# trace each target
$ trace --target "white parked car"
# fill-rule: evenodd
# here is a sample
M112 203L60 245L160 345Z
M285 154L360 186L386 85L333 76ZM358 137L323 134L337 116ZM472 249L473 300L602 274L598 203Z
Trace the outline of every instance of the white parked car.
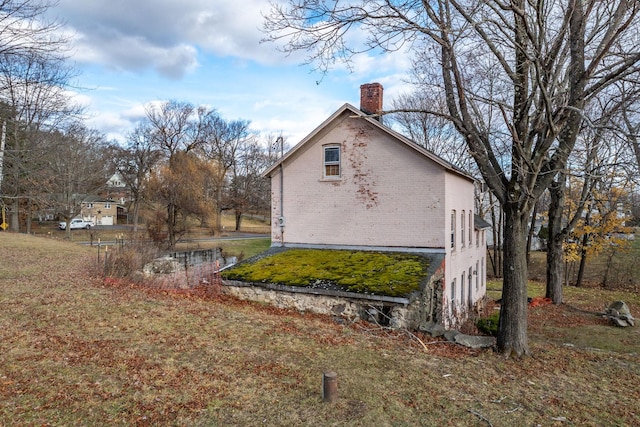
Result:
M94 222L92 221L85 221L84 219L80 218L75 218L71 220L70 227L71 230L78 229L90 229L90 228L95 226ZM65 230L67 226L67 222L60 222L59 225L59 229L61 230Z

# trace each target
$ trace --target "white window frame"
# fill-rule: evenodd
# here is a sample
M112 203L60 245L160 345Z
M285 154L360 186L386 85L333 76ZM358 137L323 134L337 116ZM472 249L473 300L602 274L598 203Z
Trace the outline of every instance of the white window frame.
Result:
M452 210L451 213L451 249L454 250L456 249L456 219L457 213L456 215L456 210Z
M461 235L461 247L464 248L465 246L466 233L465 232L465 219L466 217L465 210L462 210L461 213L461 229L460 227Z
M340 145L336 144L329 145L323 146L323 178L328 179L339 179L341 176L341 152ZM335 150L338 154L338 160L327 160L327 153L329 150L333 151ZM338 170L338 174L327 174L327 169L332 167L337 166Z
M469 247L473 246L472 245L473 219L473 214L471 210L469 210L468 215L468 241Z

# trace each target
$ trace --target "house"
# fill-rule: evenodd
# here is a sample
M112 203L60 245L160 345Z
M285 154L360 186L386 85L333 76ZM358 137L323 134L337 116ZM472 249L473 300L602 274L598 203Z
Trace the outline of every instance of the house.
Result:
M436 296L437 301L428 301L429 309L420 322L434 322L449 327L457 325L485 296L486 222L476 220L474 213L474 178L383 124L375 114L382 110L383 87L377 83L361 85L361 109L346 103L288 152L263 174L271 179L272 246L406 252L429 254L439 263L428 288L422 290L424 295Z
M105 192L102 195L109 199L116 200L120 205L124 205L131 200L131 192L120 172L116 171L109 179L106 184Z
M103 198L96 196L89 196L84 199L81 205L80 217L86 220L92 221L97 225L116 225L117 223L118 209L123 209L112 200Z

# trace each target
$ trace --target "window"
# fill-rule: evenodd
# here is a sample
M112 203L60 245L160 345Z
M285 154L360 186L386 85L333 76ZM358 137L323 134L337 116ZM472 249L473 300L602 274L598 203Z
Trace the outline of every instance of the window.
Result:
M465 301L465 273L463 272L461 276L461 301L464 305Z
M340 146L325 146L324 149L324 177L340 177Z
M468 280L467 284L468 288L468 306L472 308L473 302L472 304L473 298L473 282L472 277L473 271L472 267L469 267L468 272Z
M451 284L451 298L450 298L452 302L455 301L456 295L456 280L455 277L453 281Z
M479 261L476 261L475 274L476 272L476 281L475 286L477 292L479 289L480 272L479 269Z
M455 245L456 239L455 235L456 225L456 211L452 209L451 218L451 248L455 250Z
M464 247L465 245L465 212L466 211L462 210L461 215L461 247Z
M90 209L94 207L93 204L94 203L87 203L87 208L91 208Z
M105 203L104 208L106 209L110 209L111 207L111 203Z
M468 216L468 239L469 239L468 243L471 248L472 245L472 238L473 222L472 211L469 211Z

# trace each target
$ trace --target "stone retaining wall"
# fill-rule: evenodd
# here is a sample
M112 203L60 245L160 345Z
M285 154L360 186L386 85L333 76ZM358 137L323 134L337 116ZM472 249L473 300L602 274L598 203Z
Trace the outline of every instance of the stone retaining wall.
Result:
M353 321L360 319L395 328L417 329L420 323L423 304L419 298L403 298L369 295L324 289L302 288L271 284L255 284L228 280L224 280L223 292L238 298L272 305L279 308L291 309L335 316Z

